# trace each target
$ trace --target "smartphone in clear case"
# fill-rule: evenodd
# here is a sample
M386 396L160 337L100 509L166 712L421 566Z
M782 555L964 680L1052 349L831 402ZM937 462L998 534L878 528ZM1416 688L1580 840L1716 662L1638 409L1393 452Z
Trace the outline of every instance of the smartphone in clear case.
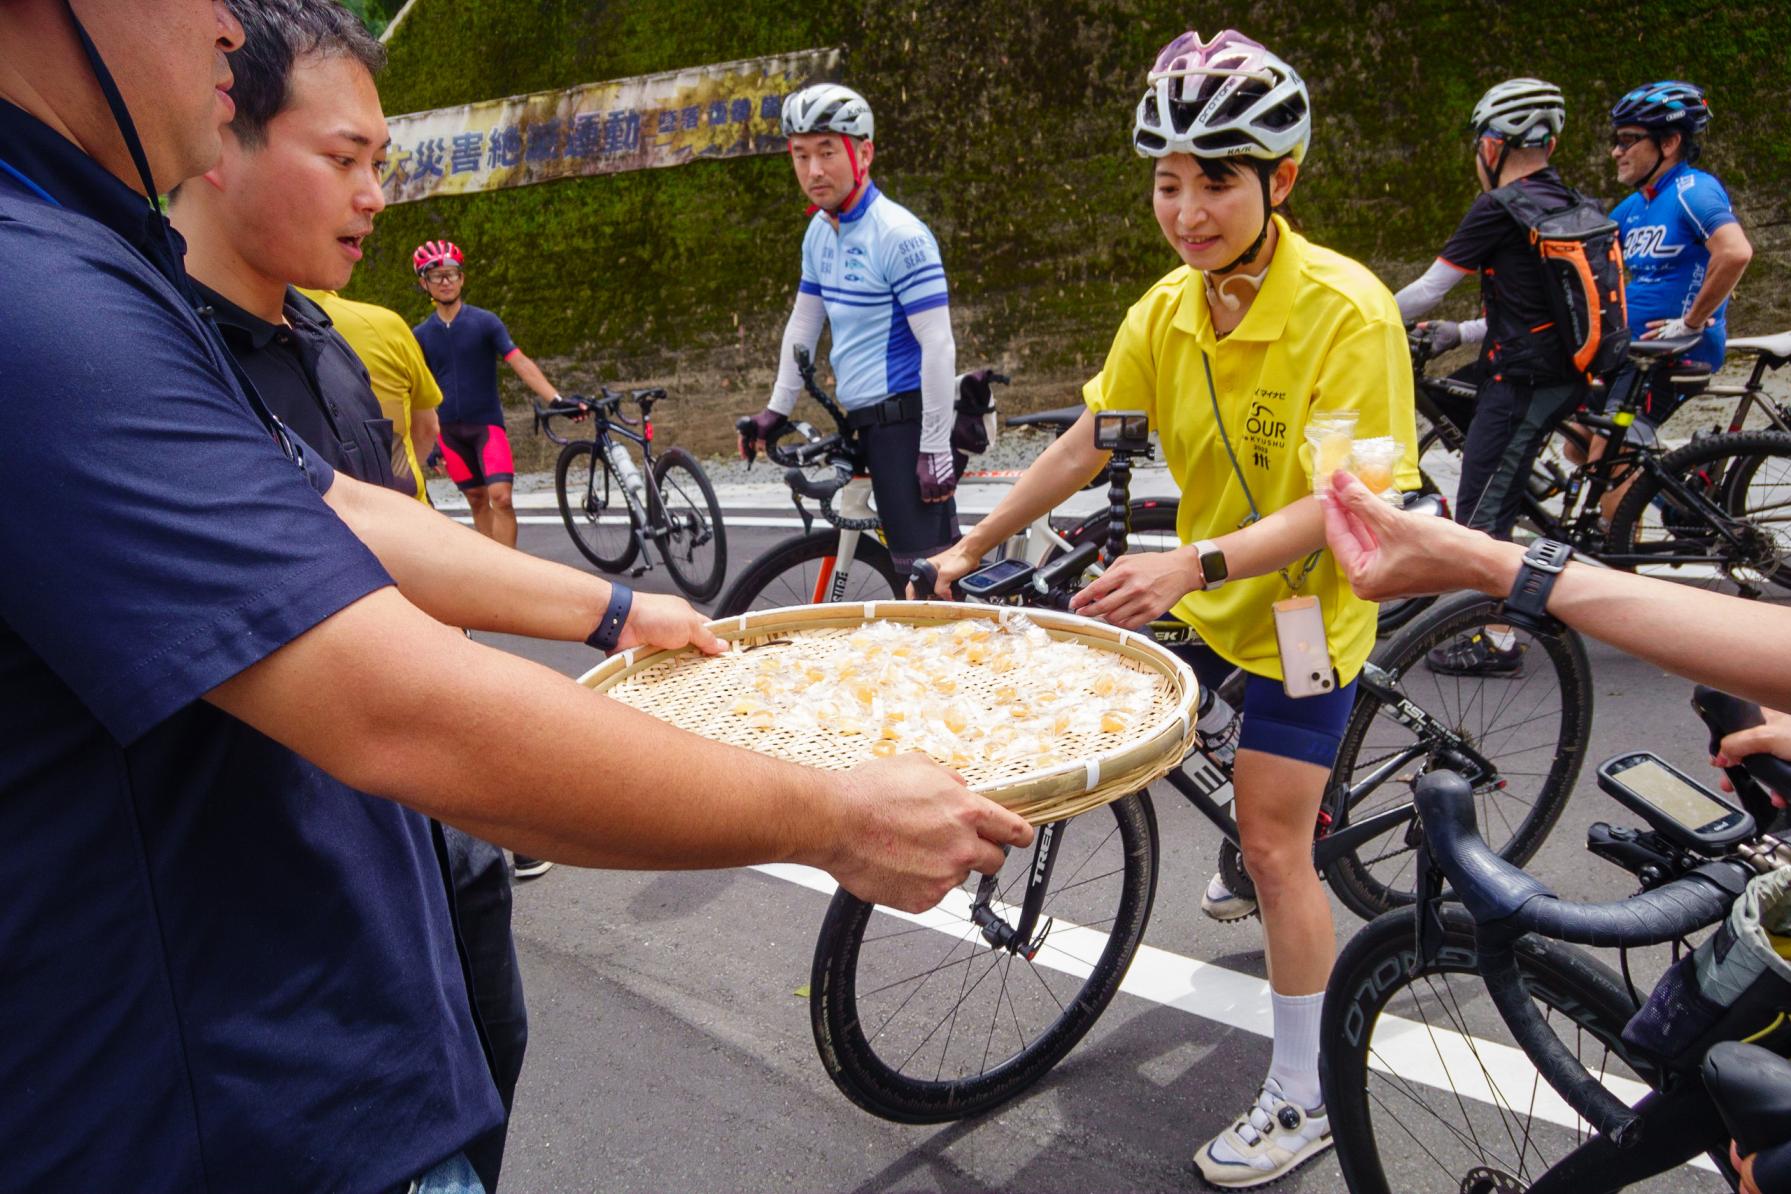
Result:
M1316 596L1301 596L1274 602L1273 613L1283 676L1284 690L1288 697L1296 699L1327 694L1337 689L1337 676L1329 651L1322 608Z

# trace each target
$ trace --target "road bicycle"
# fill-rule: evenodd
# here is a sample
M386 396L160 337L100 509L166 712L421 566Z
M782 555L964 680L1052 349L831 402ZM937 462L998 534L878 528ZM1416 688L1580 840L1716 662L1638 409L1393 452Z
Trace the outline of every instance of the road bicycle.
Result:
M1744 597L1791 590L1791 434L1780 428L1783 412L1764 391L1763 377L1791 356L1791 332L1781 336L1734 342L1739 352L1755 352L1758 361L1746 385L1713 388L1708 372L1692 370L1680 358L1697 338L1632 342L1628 351L1640 374L1615 410L1605 413L1583 410L1556 429L1562 441L1576 444L1582 457L1595 431L1609 438L1601 459L1572 467L1550 452L1540 456L1522 495L1520 522L1540 536L1568 543L1579 555L1615 568L1692 569L1709 578L1729 581ZM1436 353L1430 331L1416 327L1410 333L1417 410L1429 423L1419 443L1420 457L1438 447L1459 455L1466 442L1466 413L1477 387L1460 377L1428 377L1424 368ZM1726 430L1701 435L1672 451L1630 437L1636 415L1646 407L1664 419L1690 396L1710 392L1732 393L1739 399ZM1636 474L1606 527L1602 519L1601 498ZM1743 425L1754 410L1764 411L1773 427L1748 430ZM1425 488L1436 489L1426 473Z
M1691 830L1682 815L1659 816L1660 808L1733 807L1687 778L1639 785L1626 796L1617 768L1653 758L1633 753L1599 767L1600 786L1643 814L1644 828L1592 824L1587 849L1639 878L1640 894L1604 905L1568 902L1491 850L1479 836L1470 785L1442 769L1418 781L1415 798L1422 828L1420 896L1415 906L1377 919L1347 944L1332 972L1321 1025L1321 1076L1340 1166L1354 1194L1444 1190L1490 1194L1589 1194L1622 1188L1678 1191L1728 1188L1727 1133L1695 1069L1709 1042L1665 1058L1624 1041L1623 1030L1642 1002L1631 980L1629 950L1683 940L1721 919L1753 874L1791 866L1791 847L1781 837L1785 821L1760 782L1791 791L1791 765L1759 755L1731 771L1739 806L1720 834ZM1700 688L1696 700L1715 740L1759 719L1758 707ZM1743 1024L1751 1007L1717 1019L1704 1036L1722 1040ZM1573 944L1621 949L1621 975ZM1756 1035L1783 1051L1791 1042L1774 1027ZM1507 1028L1516 1045L1491 1038ZM1699 793L1689 804L1680 787Z
M1142 937L1156 893L1159 841L1151 796L1142 791L1074 818L1039 827L1035 843L992 876L975 876L928 913L913 917L870 905L842 890L834 896L817 941L811 976L811 1020L818 1051L831 1078L860 1108L903 1122L939 1122L983 1113L1025 1090L1053 1067L1091 1028L1119 989ZM1313 863L1351 910L1368 917L1415 898L1414 852L1419 836L1407 780L1444 765L1469 774L1482 816L1501 827L1500 853L1516 861L1530 858L1560 814L1578 773L1590 729L1593 689L1582 640L1561 627L1522 636L1530 668L1515 679L1441 678L1422 666L1429 649L1497 618L1499 603L1471 594L1449 599L1384 643L1361 673L1357 698L1314 830ZM1129 544L1128 466L1147 446L1114 451L1107 532L1038 567L1008 560L993 583L964 578L987 602L1062 609L1102 553L1110 560ZM1232 755L1223 742L1201 743L1164 781L1218 828L1225 839L1220 868L1246 891L1236 824L1229 810ZM1147 631L1159 644L1180 645L1193 637L1185 623L1164 620ZM916 565L917 590L937 577L923 560ZM1218 689L1236 707L1240 672Z
M573 395L547 406L534 402L534 427L563 448L555 464L555 486L561 518L580 553L601 571L638 577L652 568L649 545L656 549L677 586L693 601L707 601L719 593L726 571L726 534L720 506L709 479L694 456L678 446L654 451L651 413L655 403L667 397L662 387L616 392L604 387L596 398ZM563 438L552 430L553 418L586 419L591 418L590 439ZM639 407L639 418L631 418L620 410L625 399ZM628 443L639 445L643 467L636 465Z
M716 606L716 617L731 616L757 609L824 602L876 600L903 596L906 583L878 535L882 524L871 504L871 486L861 444L836 402L816 383L814 361L800 348L795 357L806 390L830 417L836 428L826 436L804 421L790 422L763 445L768 461L781 466L805 530L779 543L753 561L737 576ZM1076 520L1041 518L1007 541L997 555L1037 565L1056 558L1080 544L1104 538L1109 521L1106 510ZM1141 499L1131 503L1133 550L1159 550L1175 546L1176 499ZM1008 419L1008 426L1035 426L1061 434L1079 417L1082 408L1068 408ZM817 529L805 498L815 503L827 528ZM1090 489L1106 484L1106 471L1090 482ZM989 381L1007 385L1007 377L990 373ZM751 423L743 418L736 426L744 435Z

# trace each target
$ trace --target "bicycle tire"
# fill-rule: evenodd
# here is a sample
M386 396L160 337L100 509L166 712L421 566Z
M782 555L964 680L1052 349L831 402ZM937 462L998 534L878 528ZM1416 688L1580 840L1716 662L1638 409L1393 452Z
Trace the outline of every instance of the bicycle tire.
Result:
M576 441L563 448L555 465L555 487L561 516L574 545L588 561L604 572L622 572L634 562L640 550L633 513L607 460L596 454L593 441ZM594 455L598 464L594 470L590 460Z
M1752 511L1750 495L1768 461L1781 461L1770 483L1778 489L1779 504L1791 499L1791 435L1776 431L1748 431L1704 436L1660 458L1661 469L1688 482L1740 524L1747 551L1728 554L1722 572L1746 590L1763 583L1791 591L1791 517L1765 521ZM1612 520L1609 540L1615 551L1638 550L1647 545L1679 541L1703 555L1714 549L1710 531L1700 535L1692 528L1709 526L1702 513L1672 507L1651 520L1650 513L1663 488L1658 478L1643 471L1624 498Z
M685 449L672 446L656 457L652 468L655 484L650 492L652 522L667 527L659 543L660 554L675 582L693 602L710 601L719 592L726 575L726 536L722 513L715 491L699 462ZM680 483L675 472L682 472L689 480Z
M738 615L754 609L813 603L821 576L830 572L839 549L840 532L829 527L785 540L749 564L727 589L714 609L716 618ZM887 549L870 534L861 534L856 548L853 569L842 601L880 600L904 596L906 582L898 576Z
M1532 856L1564 810L1585 757L1592 722L1594 691L1583 639L1569 628L1537 635L1516 631L1524 647L1525 672L1514 678L1450 677L1430 672L1425 658L1430 650L1496 620L1502 603L1476 592L1445 598L1379 648L1371 659L1391 675L1414 704L1463 735L1495 765L1503 788L1488 780L1476 790L1477 814L1488 841L1505 859L1520 867ZM1404 770L1349 799L1344 786L1370 776L1376 767L1417 744L1412 732L1397 722L1374 695L1360 687L1328 783L1325 806L1332 818L1331 833L1372 813L1411 803ZM1412 901L1417 822L1412 822L1364 842L1335 860L1326 872L1334 893L1351 911L1367 920ZM1437 765L1435 746L1408 765L1418 774ZM1536 679L1544 672L1555 681L1559 696L1553 703ZM1527 694L1539 697L1537 706L1522 704ZM1546 771L1530 771L1546 757Z
M1477 972L1473 921L1460 907L1444 904L1442 944L1435 961L1417 966L1414 909L1404 909L1379 917L1352 937L1338 957L1327 988L1321 1022L1320 1076L1343 1181L1354 1194L1391 1194L1395 1191L1524 1188L1590 1134L1539 1075L1508 1035ZM1580 949L1529 935L1515 944L1520 974L1562 1041L1607 1083L1621 1077L1620 1096L1631 1102L1647 1087L1625 1061L1620 1032L1635 1008L1617 974ZM1728 1189L1715 1175L1678 1168L1654 1181L1627 1189L1686 1191L1688 1182L1708 1177L1712 1189ZM1480 1166L1518 1179L1515 1187L1473 1184L1469 1174Z
M1157 875L1157 826L1149 797L1137 793L1070 820L1057 842L1053 876L1038 923L1052 925L1035 957L989 948L968 913L977 875L925 917L898 918L842 891L834 897L817 940L811 975L811 1023L822 1062L838 1088L859 1107L880 1117L904 1123L939 1123L981 1114L1022 1093L1050 1070L1093 1026L1120 987L1148 921ZM992 908L1010 922L1024 894L1035 851L1012 851Z

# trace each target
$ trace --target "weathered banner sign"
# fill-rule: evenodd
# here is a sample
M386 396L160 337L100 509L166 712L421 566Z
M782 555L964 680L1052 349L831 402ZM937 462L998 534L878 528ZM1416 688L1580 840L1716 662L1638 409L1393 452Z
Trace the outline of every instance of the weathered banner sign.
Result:
M392 139L383 184L389 203L549 182L555 179L680 165L690 161L783 152L779 120L783 98L810 82L838 78L843 51L835 47L697 67L392 117L388 122Z

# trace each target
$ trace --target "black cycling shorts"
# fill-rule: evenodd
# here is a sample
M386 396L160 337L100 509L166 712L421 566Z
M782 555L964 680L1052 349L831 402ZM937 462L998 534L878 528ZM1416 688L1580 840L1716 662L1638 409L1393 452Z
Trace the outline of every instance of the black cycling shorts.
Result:
M917 420L867 426L860 431L870 473L876 508L898 575L906 577L913 560L936 554L955 543L960 536L954 498L932 504L922 500L917 468L921 427Z
M1507 540L1520 513L1522 496L1537 456L1549 433L1585 399L1585 385L1575 382L1537 386L1527 381L1494 377L1482 383L1468 429L1454 515L1459 523Z

